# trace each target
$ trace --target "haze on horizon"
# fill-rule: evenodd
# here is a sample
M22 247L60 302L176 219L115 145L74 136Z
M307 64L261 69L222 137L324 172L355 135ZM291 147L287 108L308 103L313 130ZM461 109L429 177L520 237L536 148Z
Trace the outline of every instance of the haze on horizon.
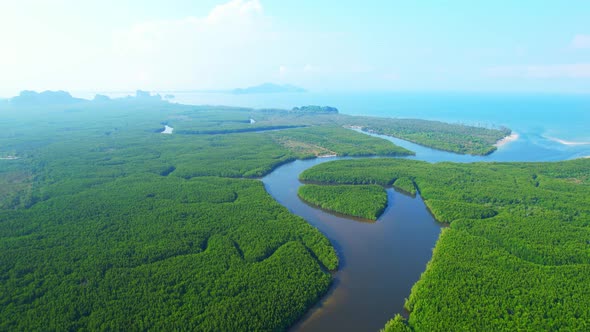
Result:
M590 2L585 0L539 2L530 0L516 2L507 0L479 2L462 0L440 3L385 1L342 2L338 1L284 0L280 1L262 0L201 1L179 0L155 3L135 0L127 1L21 0L4 2L0 14L0 39L3 43L0 59L0 97L12 96L23 90L103 91L225 89L255 85L265 82L297 85L313 91L441 91L590 93Z

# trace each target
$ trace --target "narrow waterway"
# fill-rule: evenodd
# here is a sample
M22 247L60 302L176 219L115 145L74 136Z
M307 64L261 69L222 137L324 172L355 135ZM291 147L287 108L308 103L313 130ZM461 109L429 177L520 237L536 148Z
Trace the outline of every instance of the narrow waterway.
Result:
M377 331L397 313L403 313L403 305L411 290L412 286L419 278L431 256L442 225L436 222L426 208L420 196L412 197L388 188L388 207L377 222L369 222L338 216L306 204L297 197L297 190L301 184L298 178L301 172L320 163L343 159L338 157L296 161L282 166L262 179L267 191L279 202L295 214L302 217L328 237L337 250L340 260L340 267L334 276L334 283L330 291L292 330L297 331ZM569 159L567 154L556 153L555 147L546 146L531 136L522 135L518 141L508 143L489 156L467 156L431 149L413 143L382 135L368 134L388 140L416 152L416 156L407 157L430 162L451 161L455 162L510 161L545 161Z
M301 160L282 166L263 179L267 191L280 203L287 207L291 212L304 218L327 236L336 248L340 258L340 267L334 276L334 283L328 295L309 312L292 330L299 331L379 331L388 319L403 311L404 300L409 294L412 286L419 278L431 256L433 247L440 232L440 226L428 212L420 197L413 197L388 189L388 206L377 222L365 222L334 215L308 205L298 198L297 189L301 184L298 179L299 174L306 169L323 162L332 161L340 158L322 158L311 160Z

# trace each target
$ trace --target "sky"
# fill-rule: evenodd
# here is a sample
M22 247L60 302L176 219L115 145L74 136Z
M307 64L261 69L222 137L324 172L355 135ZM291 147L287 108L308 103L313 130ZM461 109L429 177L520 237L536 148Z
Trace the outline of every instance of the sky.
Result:
M297 85L313 91L446 91L493 92L590 93L590 0L481 0L418 1L252 0L169 0L165 1L111 0L0 0L0 98L15 95L22 90L125 91L140 89L155 91L227 89L250 86L268 82Z

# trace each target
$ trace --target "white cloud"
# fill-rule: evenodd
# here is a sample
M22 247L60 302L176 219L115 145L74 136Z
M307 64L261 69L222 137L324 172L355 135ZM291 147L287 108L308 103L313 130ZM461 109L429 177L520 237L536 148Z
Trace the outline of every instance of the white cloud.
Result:
M137 51L141 52L158 50L166 44L176 43L197 46L205 52L205 47L216 47L237 44L244 44L255 39L257 34L263 26L262 8L258 0L245 1L241 0L233 0L225 4L220 5L211 10L207 16L202 18L192 16L175 20L164 20L139 23L115 35L115 45L120 51L129 52Z
M242 21L255 20L258 16L262 14L262 6L258 0L242 1L244 0L233 0L228 3L216 6L209 14L205 20L208 24L214 24L228 22L234 22L238 20Z
M578 34L573 39L571 44L573 48L580 49L590 49L590 35Z
M363 44L356 39L339 31L337 27L307 28L308 22L301 26L274 22L272 17L266 15L261 0L230 0L207 11L193 12L174 19L156 19L145 21L132 21L137 17L146 17L141 9L128 4L121 5L122 10L110 20L104 20L104 15L95 14L100 10L110 13L98 0L91 11L85 1L83 5L75 1L55 0L40 7L35 4L35 13L29 11L22 1L12 2L0 12L0 39L5 47L0 53L0 70L3 80L0 84L0 92L13 94L23 89L101 90L114 90L223 89L275 81L304 86L308 88L340 87L367 83L378 84L380 68L364 58Z
M538 79L561 78L590 78L590 63L581 63L577 64L540 65L510 66L498 66L486 68L484 71L485 75L490 77L507 78L529 78Z
M311 88L328 84L341 84L351 78L368 77L377 69L358 61L348 42L342 43L336 38L328 38L315 32L286 29L264 14L264 9L259 0L233 0L211 9L206 15L185 17L180 19L141 22L114 33L112 59L106 62L115 64L118 83L132 88L139 86L145 89L223 89L275 81L305 86Z
M67 4L59 0L50 4L11 2L0 11L0 39L4 45L0 53L1 95L12 94L24 89L109 90L218 88L230 88L248 85L269 80L283 60L278 55L287 53L273 43L274 33L272 23L264 14L263 8L259 0L232 0L199 14L189 13L177 19L144 21L134 22L131 16L109 22L98 15L88 17L88 4L74 6L75 1ZM121 5L126 9L133 11L132 5Z
M204 17L192 16L175 20L162 20L138 23L126 29L116 32L113 37L113 59L128 77L137 77L139 72L148 86L172 88L183 87L219 87L230 81L237 85L250 84L248 77L257 76L252 71L259 67L264 58L265 46L272 43L273 34L268 32L270 23L263 14L262 6L258 0L233 0L214 8Z

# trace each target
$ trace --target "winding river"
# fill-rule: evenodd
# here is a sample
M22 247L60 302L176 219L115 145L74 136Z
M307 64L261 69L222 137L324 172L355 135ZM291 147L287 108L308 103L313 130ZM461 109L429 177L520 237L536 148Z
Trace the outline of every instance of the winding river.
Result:
M368 222L329 213L306 204L297 197L297 190L301 184L298 179L299 174L305 170L321 163L345 158L334 157L308 160L298 160L280 167L262 179L268 193L293 213L304 218L328 237L337 250L340 260L340 266L334 277L334 282L328 294L293 327L292 331L377 331L397 313L403 313L403 305L410 292L412 286L419 278L431 256L442 225L436 222L425 206L420 196L412 197L388 188L388 207L376 222ZM431 149L405 141L381 135L372 134L416 152L416 156L409 158L435 162L444 161L465 162L488 161L543 161L565 159L526 137L501 147L494 153L488 156L467 156Z
M304 331L326 331L330 330L351 331L378 331L396 312L402 312L404 299L408 296L412 285L417 281L430 257L436 240L440 231L440 227L427 210L419 197L413 198L388 188L388 207L376 222L365 222L334 215L306 204L297 197L297 189L301 184L298 180L298 176L303 170L323 162L335 160L341 158L320 158L312 160L299 160L281 167L263 179L266 189L277 201L285 206L293 213L302 217L312 224L328 237L337 250L340 260L340 266L334 277L334 283L330 291L293 329Z

